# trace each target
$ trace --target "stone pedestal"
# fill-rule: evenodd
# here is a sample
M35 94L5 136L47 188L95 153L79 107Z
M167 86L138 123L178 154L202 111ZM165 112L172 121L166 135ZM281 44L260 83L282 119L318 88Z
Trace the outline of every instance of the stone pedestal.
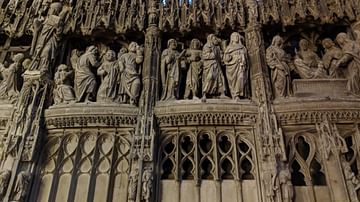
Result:
M294 96L297 97L341 97L348 96L351 94L350 93L347 89L347 79L295 79L293 82Z

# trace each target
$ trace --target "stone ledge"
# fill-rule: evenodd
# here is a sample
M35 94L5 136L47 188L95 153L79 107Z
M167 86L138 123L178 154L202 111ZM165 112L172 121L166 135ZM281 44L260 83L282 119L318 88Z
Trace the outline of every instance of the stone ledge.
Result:
M46 110L45 113L46 126L48 129L61 128L89 127L135 127L137 122L138 108L134 106L126 104L110 104L92 103L88 104L84 103L75 103L77 104L59 105L53 106Z
M163 127L166 126L175 126L206 125L254 125L257 117L258 109L256 105L249 100L243 100L239 102L229 99L209 99L204 103L199 100L180 100L165 102L160 102L156 105L155 112L159 125Z
M347 84L348 80L346 79L296 79L293 82L294 97L338 97L351 96L351 94L347 89Z

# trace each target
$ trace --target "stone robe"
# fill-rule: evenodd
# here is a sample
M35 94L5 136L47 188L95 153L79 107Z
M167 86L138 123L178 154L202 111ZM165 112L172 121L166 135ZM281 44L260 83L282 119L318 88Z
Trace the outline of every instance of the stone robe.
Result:
M357 95L360 95L360 46L354 43L348 42L341 48L344 54L344 55L340 60L341 65L342 64L347 64L347 71L348 85L348 89L353 93Z
M221 67L220 60L221 62L220 48L217 46L208 43L204 45L202 54L203 58L203 77L202 81L203 87L203 93L207 94L208 95L217 96L224 93L225 91L224 80L224 76L222 72Z
M226 48L224 56L224 62L226 66L226 74L231 94L233 98L243 96L245 96L246 92L245 93L245 88L247 81L246 73L247 71L247 51L245 47L243 45L239 44L231 44Z
M344 78L344 74L341 69L340 69L337 67L336 66L337 61L343 56L342 50L334 46L327 50L326 51L322 58L322 60L326 69L328 70L330 78Z
M16 63L13 63L7 68L0 64L0 72L3 80L1 81L0 82L0 98L12 99L13 98L17 97L19 93L18 88L18 79L20 79L20 77L18 74L18 68Z
M91 69L92 67L97 66L98 66L98 62L96 56L92 53L86 53L80 57L78 63L75 73L75 91L78 102L82 100L85 94L91 94L94 98L96 95L96 86L97 88L96 78Z
M122 55L119 59L119 67L121 72L119 89L119 95L125 95L129 96L132 100L136 101L139 96L140 90L140 84L141 86L139 68L138 64L140 64L143 60L143 56L140 56L135 53L133 53L129 52Z
M177 95L177 90L179 78L179 66L177 58L180 55L178 51L170 49L165 49L162 54L161 65L162 82L163 88L163 93L161 99L162 100L164 100L175 99Z
M72 73L70 72L56 72L55 75L54 79L56 84L56 86L53 93L54 97L54 102L55 104L66 103L73 101L76 99L74 94L74 90L72 86L68 82Z
M292 94L291 86L290 69L290 68L287 62L287 58L286 54L284 50L278 47L274 46L270 46L266 51L266 58L267 64L271 70L271 77L273 88L273 90L275 97L286 97Z
M184 97L187 98L189 97L191 92L193 93L193 96L199 96L200 82L202 70L202 66L203 66L201 59L201 50L189 50L188 61L190 62L189 67L187 74L186 81L186 85Z
M98 75L102 75L102 81L97 94L97 101L100 102L104 102L111 101L109 102L115 101L115 99L117 95L117 85L119 70L118 65L116 61L112 61L114 62L105 62L99 67L97 71Z

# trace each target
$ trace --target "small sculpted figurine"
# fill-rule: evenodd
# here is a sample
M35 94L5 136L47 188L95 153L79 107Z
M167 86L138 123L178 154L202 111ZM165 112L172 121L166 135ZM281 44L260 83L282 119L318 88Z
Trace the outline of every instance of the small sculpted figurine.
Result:
M19 93L19 81L21 78L20 74L22 71L22 62L24 58L24 54L20 53L17 53L13 58L13 63L9 65L10 66L6 68L3 64L0 64L0 71L2 79L0 82L0 98L3 99L7 99L13 102L18 97Z
M117 95L117 82L118 78L119 70L118 64L116 60L116 53L112 50L108 50L105 55L104 57L104 61L99 68L98 67L97 73L101 78L101 84L98 90L97 97L97 102L114 102Z
M346 67L347 71L348 87L351 92L356 95L360 95L360 45L356 44L356 42L351 40L347 35L346 33L339 33L336 38L336 41L342 49L343 55L337 62L335 67Z
M77 67L75 71L75 91L78 103L79 102L83 102L83 101L87 102L94 101L94 100L96 96L96 89L97 85L96 78L93 72L93 68L97 68L100 64L98 60L98 51L97 47L93 46L89 46L83 55L80 56Z
M187 72L186 83L185 92L184 97L188 99L194 98L199 99L200 93L201 95L200 84L202 71L202 67L203 65L201 56L202 52L201 47L201 42L197 39L193 39L190 44L190 48L186 51L185 55L189 64L189 67Z
M203 48L202 54L203 64L203 78L202 76L203 94L202 101L206 101L206 98L211 97L219 97L225 98L225 82L223 73L221 69L221 51L219 45L220 40L213 34L207 36L207 41Z
M324 69L324 65L316 53L312 50L311 51L310 43L305 39L301 39L299 43L299 46L300 50L296 52L296 56L294 62L296 69L297 73L299 74L302 79L326 78L327 76L326 70Z
M289 64L290 60L286 53L283 49L283 38L277 35L273 39L271 45L267 48L266 53L266 60L267 64L271 70L271 78L273 90L273 94L275 98L280 97L289 97L292 93L292 89L290 73L291 69Z
M0 199L1 199L5 196L8 186L11 175L11 171L6 169L0 172Z
M18 174L17 179L17 180L14 192L15 193L14 198L14 200L19 201L23 201L25 198L27 194L28 189L30 181L30 173L29 173L25 171L22 171Z
M142 199L146 202L150 202L151 196L152 187L153 177L152 168L150 167L146 167L143 174L142 194Z
M166 49L162 52L161 61L161 73L162 91L162 95L161 100L164 101L169 100L173 100L177 98L178 91L179 77L180 55L178 51L176 50L177 46L177 43L175 39L170 39L168 42L168 48Z
M125 101L130 99L130 104L137 105L140 94L141 86L140 74L141 76L141 65L143 61L143 48L135 42L131 42L129 45L128 52L122 53L118 61L121 76L120 77L119 86L119 90L118 95L122 97L121 101ZM124 52L123 48L121 52Z
M294 197L294 188L291 181L291 174L287 164L285 162L281 161L280 160L280 164L278 173L278 177L281 194L283 201L284 202L292 202Z
M75 97L75 93L73 88L71 85L71 81L73 77L73 72L67 65L63 64L59 66L58 65L57 71L54 78L55 84L57 86L55 86L53 94L54 98L54 103L55 105L64 103L67 104L73 102L75 102L76 98Z
M246 97L247 73L248 64L247 59L247 51L241 41L241 37L239 33L235 32L231 34L229 47L227 47L225 51L223 60L226 66L226 73L232 98L238 101L242 97Z
M342 70L343 69L338 68L337 65L336 65L340 58L342 58L343 54L340 48L338 48L332 40L328 38L322 40L322 46L324 47L325 51L325 53L322 58L323 63L325 67L325 69L327 69L329 73L329 77L332 78L344 78L344 74Z
M344 160L343 159L342 165L346 182L347 187L349 194L351 202L359 202L358 194L357 193L360 188L360 182L351 169L350 164Z
M136 200L137 186L139 178L138 175L139 175L138 170L139 169L134 169L134 170L130 172L129 180L128 191L128 200L132 202L134 202Z

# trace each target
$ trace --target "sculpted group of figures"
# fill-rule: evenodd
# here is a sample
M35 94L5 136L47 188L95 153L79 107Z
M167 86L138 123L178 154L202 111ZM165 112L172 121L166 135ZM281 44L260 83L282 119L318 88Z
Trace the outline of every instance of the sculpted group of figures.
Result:
M141 70L140 65L143 61L143 47L139 46L136 42L131 42L128 48L122 48L119 53L117 59L116 54L113 50L108 50L102 58L102 61L100 58L98 48L95 46L91 46L86 49L85 53L82 54L76 49L72 51L71 62L72 68L63 64L58 67L54 79L56 86L53 95L55 104L77 102L92 102L96 100L98 102L111 102L137 104L139 96L141 84L140 78ZM100 77L101 83L97 83L97 76ZM74 87L70 84L74 83Z
M339 33L334 41L329 38L322 39L322 45L325 52L321 58L316 54L308 40L302 38L299 42L299 50L295 50L296 54L294 59L292 61L290 56L284 51L283 47L284 41L282 37L278 36L274 37L270 46L266 51L266 58L267 64L271 70L271 77L273 89L273 93L275 97L287 97L292 95L291 77L290 74L293 70L298 73L302 79L337 79L346 78L348 81L348 90L356 95L360 95L360 33L356 33L356 40L352 40L346 33Z
M179 99L180 85L179 81L181 69L187 69L186 79L186 83L184 91L184 99L200 98L204 101L208 98L225 98L226 84L228 85L232 99L238 100L248 96L248 70L247 51L245 47L242 43L242 37L239 33L235 32L231 34L229 45L223 51L220 46L220 39L213 34L208 35L206 43L201 50L201 42L197 39L193 39L190 44L190 48L182 51L181 53L177 51L177 41L171 38L168 42L168 47L162 52L161 61L161 70L162 94L161 101ZM222 70L225 65L225 71Z

